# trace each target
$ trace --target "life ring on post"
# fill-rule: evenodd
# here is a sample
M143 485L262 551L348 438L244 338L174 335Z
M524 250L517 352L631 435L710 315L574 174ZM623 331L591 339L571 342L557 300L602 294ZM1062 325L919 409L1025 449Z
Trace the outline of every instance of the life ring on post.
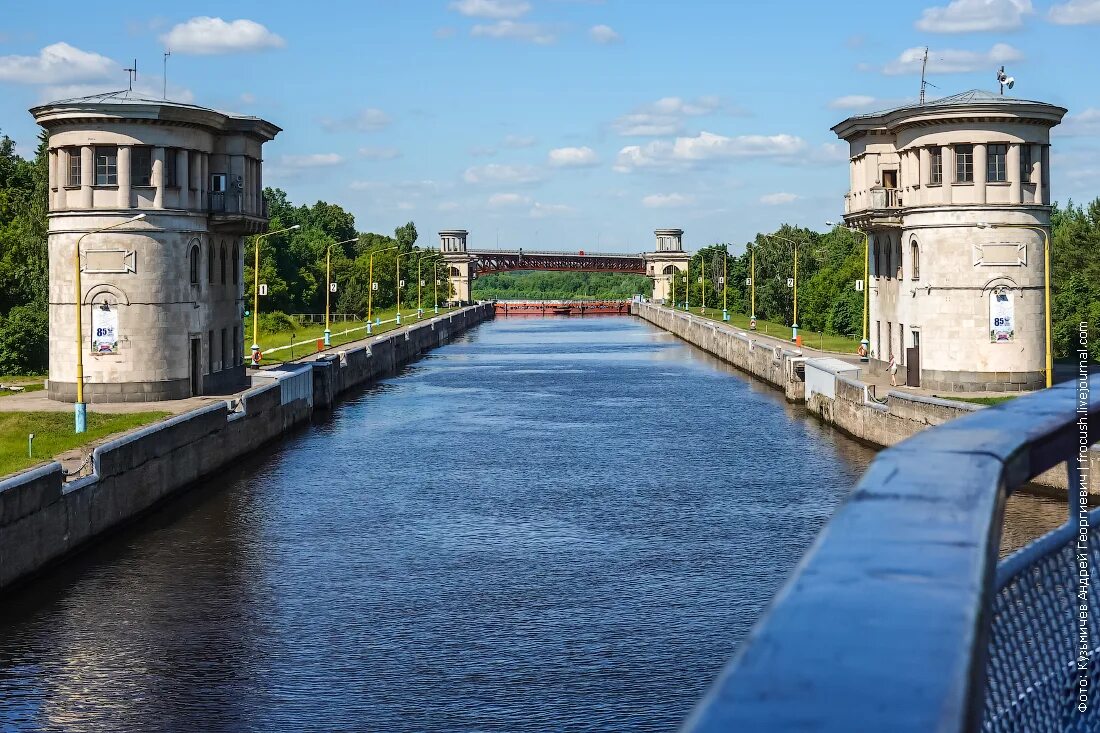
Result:
M863 357L867 356L867 351L865 346L861 343L857 348L856 352L858 356Z

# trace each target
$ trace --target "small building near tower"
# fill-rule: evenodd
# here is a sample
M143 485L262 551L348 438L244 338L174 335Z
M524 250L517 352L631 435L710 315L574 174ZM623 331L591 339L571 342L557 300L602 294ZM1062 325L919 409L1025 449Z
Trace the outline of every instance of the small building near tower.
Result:
M244 237L267 230L267 217L262 194L262 149L281 129L259 118L228 114L189 104L141 98L129 91L51 102L29 110L49 136L49 398L72 402L76 396L76 348L83 349L85 401L94 402L167 400L234 390L245 384L243 344L243 269ZM80 267L82 292L74 293L76 260ZM81 333L76 336L76 303L81 309ZM140 212L147 218L131 223L122 223Z
M883 370L893 354L909 384L944 391L1014 391L1044 387L1046 349L1044 287L1045 270L1043 232L1049 233L1051 206L1050 179L1050 132L1068 110L1051 104L1012 98L974 90L941 99L848 118L831 129L850 145L850 187L844 198L844 221L869 235L869 335L872 372Z
M646 274L654 281L652 300L663 303L671 301L671 295L674 289L672 279L680 273L686 273L691 256L683 250L683 229L656 229L655 233L655 250L642 254L646 264ZM682 286L677 282L677 287Z

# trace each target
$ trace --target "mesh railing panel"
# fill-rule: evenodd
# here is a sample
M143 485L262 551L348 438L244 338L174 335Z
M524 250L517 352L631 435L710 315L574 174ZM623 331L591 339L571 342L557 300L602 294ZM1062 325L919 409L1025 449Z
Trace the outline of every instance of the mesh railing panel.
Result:
M1071 733L1100 731L1100 642L1098 618L1100 614L1100 592L1090 583L1088 587L1090 657L1088 710L1083 714L1078 711L1078 567L1076 561L1076 534L1068 532L1065 540L1052 547L1039 541L1019 551L1027 566L1001 587L993 600L984 712L982 730L991 733ZM1090 535L1089 570L1100 567L1100 548ZM1095 528L1100 512L1095 511L1090 514L1090 524Z

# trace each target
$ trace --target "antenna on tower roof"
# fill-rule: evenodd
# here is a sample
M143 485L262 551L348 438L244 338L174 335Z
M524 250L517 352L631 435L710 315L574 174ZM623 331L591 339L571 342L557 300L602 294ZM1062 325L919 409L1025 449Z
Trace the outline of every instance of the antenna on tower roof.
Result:
M164 71L163 74L163 98L167 101L167 64L168 58L171 54L170 49L166 49L163 54Z
M919 104L922 105L925 103L926 93L926 86L928 82L926 80L926 70L929 50L927 45L924 50L921 75L921 83L919 99Z
M128 81L129 79L128 87L129 91L133 91L133 84L137 77L137 62L135 57L133 64L133 67L124 69L128 74Z

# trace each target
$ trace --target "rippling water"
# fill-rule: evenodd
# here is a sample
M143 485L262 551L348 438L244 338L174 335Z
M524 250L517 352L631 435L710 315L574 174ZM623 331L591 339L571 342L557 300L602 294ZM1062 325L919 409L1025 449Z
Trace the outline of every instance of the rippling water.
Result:
M872 455L718 362L637 320L626 318L501 319L484 325L340 407L327 419L218 477L7 601L0 613L0 730L170 731L672 731L690 711Z

